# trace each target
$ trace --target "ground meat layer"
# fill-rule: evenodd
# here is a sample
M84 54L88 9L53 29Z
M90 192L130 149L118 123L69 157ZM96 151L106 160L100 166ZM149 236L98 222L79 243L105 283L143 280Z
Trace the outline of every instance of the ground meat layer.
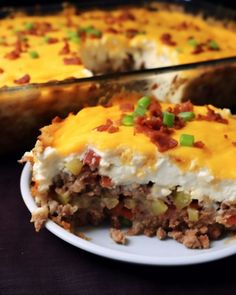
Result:
M142 185L137 184L122 186L115 186L109 177L99 175L96 168L84 165L78 175L63 172L55 177L47 197L47 201L45 205L34 212L32 218L35 224L36 229L39 230L47 218L49 217L69 231L76 233L80 226L91 224L96 226L105 222L110 222L112 227L111 236L115 242L125 244L125 235L119 230L124 228L126 235L136 235L143 234L147 236L155 236L159 239L173 238L184 245L189 248L209 248L211 240L219 239L228 231L234 231L236 228L236 205L224 203L213 203L209 201L200 202L196 200L192 200L186 194L177 192L176 187L169 196L164 199L159 199L153 195L152 190L153 183Z

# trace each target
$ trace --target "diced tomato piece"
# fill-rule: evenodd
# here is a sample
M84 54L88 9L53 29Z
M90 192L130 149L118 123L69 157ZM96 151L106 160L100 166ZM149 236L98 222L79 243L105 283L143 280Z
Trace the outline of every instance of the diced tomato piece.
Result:
M119 203L116 207L110 210L111 214L115 216L121 216L126 218L130 220L132 220L132 214L131 210L130 210L126 208L124 208L122 203Z
M232 215L234 216L230 216L227 220L227 224L229 225L233 225L231 226L236 225L236 215Z
M91 150L89 150L86 154L83 160L83 164L86 164L93 168L97 168L99 165L101 157L97 155Z
M112 181L109 177L105 176L103 176L102 175L101 179L100 183L101 181L101 186L104 187L111 187L112 185Z

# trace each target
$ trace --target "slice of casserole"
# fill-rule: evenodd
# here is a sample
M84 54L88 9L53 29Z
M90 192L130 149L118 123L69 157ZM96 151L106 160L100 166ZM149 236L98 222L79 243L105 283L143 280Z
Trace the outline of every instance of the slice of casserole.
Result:
M22 161L30 161L32 165L32 193L39 208L31 215L37 232L49 217L68 230L75 233L80 226L91 224L96 226L108 220L112 225L111 236L117 243L125 243L126 235L144 234L148 236L156 236L161 239L168 237L173 238L190 248L209 248L210 240L220 238L226 231L236 230L236 120L228 110L218 109L210 105L204 106L194 106L189 102L175 105L158 102L155 98L143 97L132 94L117 98L107 107L99 106L85 108L75 115L70 114L65 120L55 118L51 125L44 127L34 149L24 155ZM129 228L127 232L121 231L124 226Z

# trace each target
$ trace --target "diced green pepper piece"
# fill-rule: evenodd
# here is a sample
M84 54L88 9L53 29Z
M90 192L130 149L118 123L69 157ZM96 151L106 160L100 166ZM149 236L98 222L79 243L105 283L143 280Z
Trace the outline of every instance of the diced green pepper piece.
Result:
M192 135L186 134L182 134L180 135L180 139L179 141L181 146L186 146L190 147L193 146L194 142L194 136Z
M105 205L109 210L117 206L119 202L120 201L116 198L108 197L103 197L102 200Z
M182 112L177 115L185 121L185 122L188 121L189 121L195 118L195 114L192 112Z
M189 221L196 222L199 220L199 211L193 208L188 208L187 210Z
M177 209L181 210L182 209L186 207L191 203L191 199L189 194L182 192L176 192L174 196L173 197L173 202Z
M60 203L64 205L66 205L70 200L70 194L68 191L62 194L57 194L57 198Z
M80 173L80 172L83 166L82 160L81 162L79 159L72 159L72 160L66 163L65 166L68 171L72 173L70 174L77 175Z
M153 212L155 215L159 215L163 214L167 211L168 207L164 202L163 200L159 199L152 201L151 207Z
M173 113L167 112L163 112L163 124L167 126L168 127L173 127L175 118L175 115Z

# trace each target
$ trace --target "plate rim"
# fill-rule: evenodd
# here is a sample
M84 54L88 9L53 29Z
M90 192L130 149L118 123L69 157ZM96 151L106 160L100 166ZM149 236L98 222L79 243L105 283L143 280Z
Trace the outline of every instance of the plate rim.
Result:
M129 253L104 247L85 240L67 231L61 227L51 220L49 220L45 223L45 227L53 234L68 243L76 247L93 254L107 258L119 261L137 264L157 266L176 266L191 265L209 262L217 260L236 254L236 245L230 246L224 249L215 250L212 252L203 252L198 255L182 257L153 257L142 255ZM31 168L31 164L27 162L24 167L21 174L20 181L20 188L22 197L25 204L29 211L31 212L37 208L37 206L31 194L30 189ZM204 251L203 249L198 251Z

